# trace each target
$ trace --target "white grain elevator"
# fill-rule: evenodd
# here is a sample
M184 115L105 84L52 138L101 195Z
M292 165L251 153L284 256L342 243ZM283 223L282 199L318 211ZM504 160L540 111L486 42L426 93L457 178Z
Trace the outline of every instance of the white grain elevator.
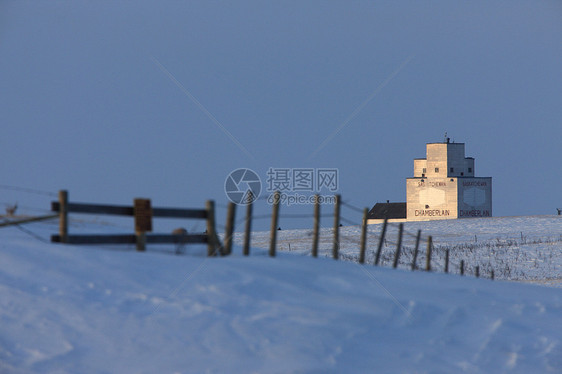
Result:
M407 178L407 221L479 217L492 217L492 177L475 177L475 158L465 157L465 143L451 143L447 137L443 143L427 143L426 148L426 158L414 159L414 177Z

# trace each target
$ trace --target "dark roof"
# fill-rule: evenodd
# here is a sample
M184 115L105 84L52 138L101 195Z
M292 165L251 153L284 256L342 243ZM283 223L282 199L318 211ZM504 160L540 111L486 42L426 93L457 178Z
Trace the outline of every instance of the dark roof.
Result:
M384 218L395 219L406 218L406 205L405 201L400 203L376 203L373 208L369 211L367 219L386 219Z

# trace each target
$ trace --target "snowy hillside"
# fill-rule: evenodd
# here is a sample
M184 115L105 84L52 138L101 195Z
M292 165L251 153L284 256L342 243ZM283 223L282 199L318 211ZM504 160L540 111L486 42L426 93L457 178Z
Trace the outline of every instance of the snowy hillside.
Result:
M386 373L403 372L434 373L493 373L558 373L562 371L562 291L556 288L437 273L414 272L281 252L273 259L254 247L249 258L240 257L240 248L229 258L205 258L205 248L192 247L182 256L169 255L171 248L151 248L145 253L137 253L131 247L111 248L67 246L42 242L56 231L56 221L24 225L24 233L16 227L0 228L0 373ZM511 231L504 231L500 218L482 225L476 221L462 232L446 228L454 222L427 223L423 230L433 234L437 245L453 244L477 236L477 240L507 240L521 229L510 220ZM522 233L527 239L552 237L559 234L559 219L530 217L525 224L529 229ZM298 233L280 231L281 240L298 250L305 242ZM539 245L552 249L552 258L560 261L560 241ZM103 227L82 221L75 231L98 230ZM525 245L517 244L520 253L529 248ZM416 230L418 226L408 224L407 231ZM351 236L350 228L344 228L345 236ZM353 252L349 242L344 251Z

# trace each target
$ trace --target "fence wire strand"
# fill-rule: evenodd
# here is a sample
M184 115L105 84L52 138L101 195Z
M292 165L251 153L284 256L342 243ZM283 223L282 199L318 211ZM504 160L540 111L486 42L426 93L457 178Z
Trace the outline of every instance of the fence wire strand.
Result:
M342 200L341 204L346 207L350 209L359 213L363 214L363 209L357 207L347 202L343 201Z
M342 216L341 215L340 220L346 223L351 226L361 226L361 224L359 224L354 221L348 219Z
M17 229L23 232L37 240L42 241L40 242L47 244L51 242L47 240L35 233L25 228L20 225L14 225Z
M8 185L0 184L0 189L9 190L20 192L31 193L31 194L44 195L54 197L58 196L58 194L50 191L46 191L37 189L23 187L17 186Z

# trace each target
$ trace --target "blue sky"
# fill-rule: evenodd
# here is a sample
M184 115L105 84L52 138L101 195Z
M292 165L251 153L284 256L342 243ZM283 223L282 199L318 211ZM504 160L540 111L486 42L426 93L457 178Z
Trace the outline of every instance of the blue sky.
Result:
M476 159L476 175L493 177L494 216L552 214L562 205L562 142L562 3L558 1L351 1L218 2L214 1L165 2L93 1L28 2L2 1L0 5L0 156L0 185L51 191L68 188L72 200L124 204L139 196L152 198L154 205L200 207L209 198L217 201L220 216L227 201L224 191L225 177L236 168L251 168L265 180L268 168L338 168L339 190L344 200L358 207L369 207L378 201L406 201L406 178L413 174L413 158L425 157L425 142L442 141L445 130L456 142L465 142L467 155ZM47 209L50 197L2 189L0 202ZM308 220L281 220L285 227L312 227ZM311 206L282 209L286 214L313 211ZM359 213L343 210L347 220L359 222ZM269 208L263 203L257 210L266 213Z

